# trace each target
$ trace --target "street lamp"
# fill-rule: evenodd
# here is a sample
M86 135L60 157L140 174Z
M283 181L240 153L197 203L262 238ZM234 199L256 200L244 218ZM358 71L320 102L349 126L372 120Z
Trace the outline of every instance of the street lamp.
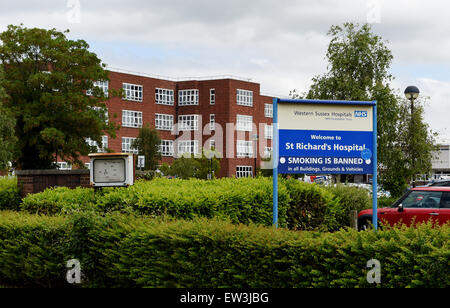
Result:
M404 93L406 98L411 101L411 118L412 118L414 111L414 101L418 98L420 93L419 89L415 86L409 86L405 89Z
M413 127L414 119L414 101L418 98L420 93L419 89L415 86L408 86L405 90L404 92L405 96L411 103L411 111L410 132L410 145L414 144L413 143L413 137L414 125ZM413 152L414 149L410 148L411 162L411 167L414 167L415 163L415 156ZM415 187L415 182L413 178L413 187Z

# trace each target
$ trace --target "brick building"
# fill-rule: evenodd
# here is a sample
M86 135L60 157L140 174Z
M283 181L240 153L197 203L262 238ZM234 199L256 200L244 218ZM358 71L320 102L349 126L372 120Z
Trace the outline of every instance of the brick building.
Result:
M103 136L103 146L111 149L116 152L137 152L129 146L137 136L140 127L147 124L157 129L162 140L160 148L163 162L172 163L175 157L184 153L201 153L203 148L208 149L212 146L223 155L219 177L242 176L252 176L261 163L261 158L268 156L272 148L272 97L260 95L260 84L234 78L174 81L115 71L109 71L110 82L99 82L95 84L104 89L124 89L126 98L111 97L106 103L110 121L117 121L122 126L114 140L108 136ZM174 129L174 125L178 125L178 132ZM83 160L88 164L88 159Z

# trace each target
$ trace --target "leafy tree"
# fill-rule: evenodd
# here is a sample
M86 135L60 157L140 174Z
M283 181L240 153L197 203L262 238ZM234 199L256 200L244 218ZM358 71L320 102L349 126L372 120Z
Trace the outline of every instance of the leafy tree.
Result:
M144 170L155 170L158 164L158 162L161 158L161 155L159 151L159 147L161 140L156 130L149 127L148 123L145 127L140 128L138 136L131 146L138 150L140 155L145 155L145 165Z
M203 151L201 157L197 157L186 155L184 155L179 158L175 159L171 166L165 164L159 169L166 175L176 176L182 179L196 178L201 179L208 179L208 174L211 174L212 170L212 179L219 173L220 169L220 160L217 154L214 150L210 151ZM212 159L208 159L209 156Z
M95 54L89 51L89 45L83 40L68 40L65 35L70 31L60 32L54 29L49 30L10 25L0 36L0 65L4 68L6 77L2 84L8 96L4 104L11 112L16 121L15 133L18 139L18 154L16 158L16 165L22 169L48 169L54 167L55 156L59 156L61 159L81 166L80 155L87 155L91 149L84 140L88 137L100 144L102 135L107 133L114 138L117 125L105 117L105 104L108 94L93 85L95 81L108 80L108 75L105 66ZM110 91L109 96L120 95L115 91ZM91 95L86 95L86 91L91 91Z
M14 156L15 145L17 141L14 132L15 124L15 120L7 109L4 108L2 102L6 99L6 95L2 87L0 86L0 170L5 170L8 166L8 162L12 161ZM0 84L1 84L4 77L2 70L0 66Z
M393 76L388 72L394 56L381 37L374 34L369 24L360 25L346 22L343 26L332 26L328 34L331 38L326 55L329 64L327 73L313 77L311 86L308 93L298 94L296 90L290 91L293 98L304 97L311 99L349 100L366 101L377 100L378 134L378 158L381 182L385 189L396 195L402 192L414 174L429 172L431 164L431 153L434 141L433 137L423 119L423 108L416 108L413 122L405 107L405 103L399 92L394 90L391 86ZM412 157L416 157L420 155L416 162L412 164ZM413 136L407 133L411 131L415 132Z

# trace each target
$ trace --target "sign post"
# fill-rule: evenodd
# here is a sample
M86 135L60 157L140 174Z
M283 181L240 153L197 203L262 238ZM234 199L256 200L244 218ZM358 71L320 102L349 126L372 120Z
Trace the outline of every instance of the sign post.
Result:
M278 174L373 174L373 225L377 230L377 114L376 102L350 101L300 100L285 100L274 98L273 103L274 116L273 161L273 223L276 227L278 223Z

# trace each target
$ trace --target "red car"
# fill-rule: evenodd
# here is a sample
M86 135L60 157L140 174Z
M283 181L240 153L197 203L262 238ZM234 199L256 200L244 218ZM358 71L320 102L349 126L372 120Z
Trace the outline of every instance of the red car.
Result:
M389 208L382 208L378 209L378 221L392 226L398 223L402 223L410 226L412 222L419 223L431 220L441 225L450 222L450 187L442 187L432 186L430 187L422 187L411 189L402 197ZM366 229L371 226L372 218L372 210L364 210L359 213L358 218L358 227L360 231Z

